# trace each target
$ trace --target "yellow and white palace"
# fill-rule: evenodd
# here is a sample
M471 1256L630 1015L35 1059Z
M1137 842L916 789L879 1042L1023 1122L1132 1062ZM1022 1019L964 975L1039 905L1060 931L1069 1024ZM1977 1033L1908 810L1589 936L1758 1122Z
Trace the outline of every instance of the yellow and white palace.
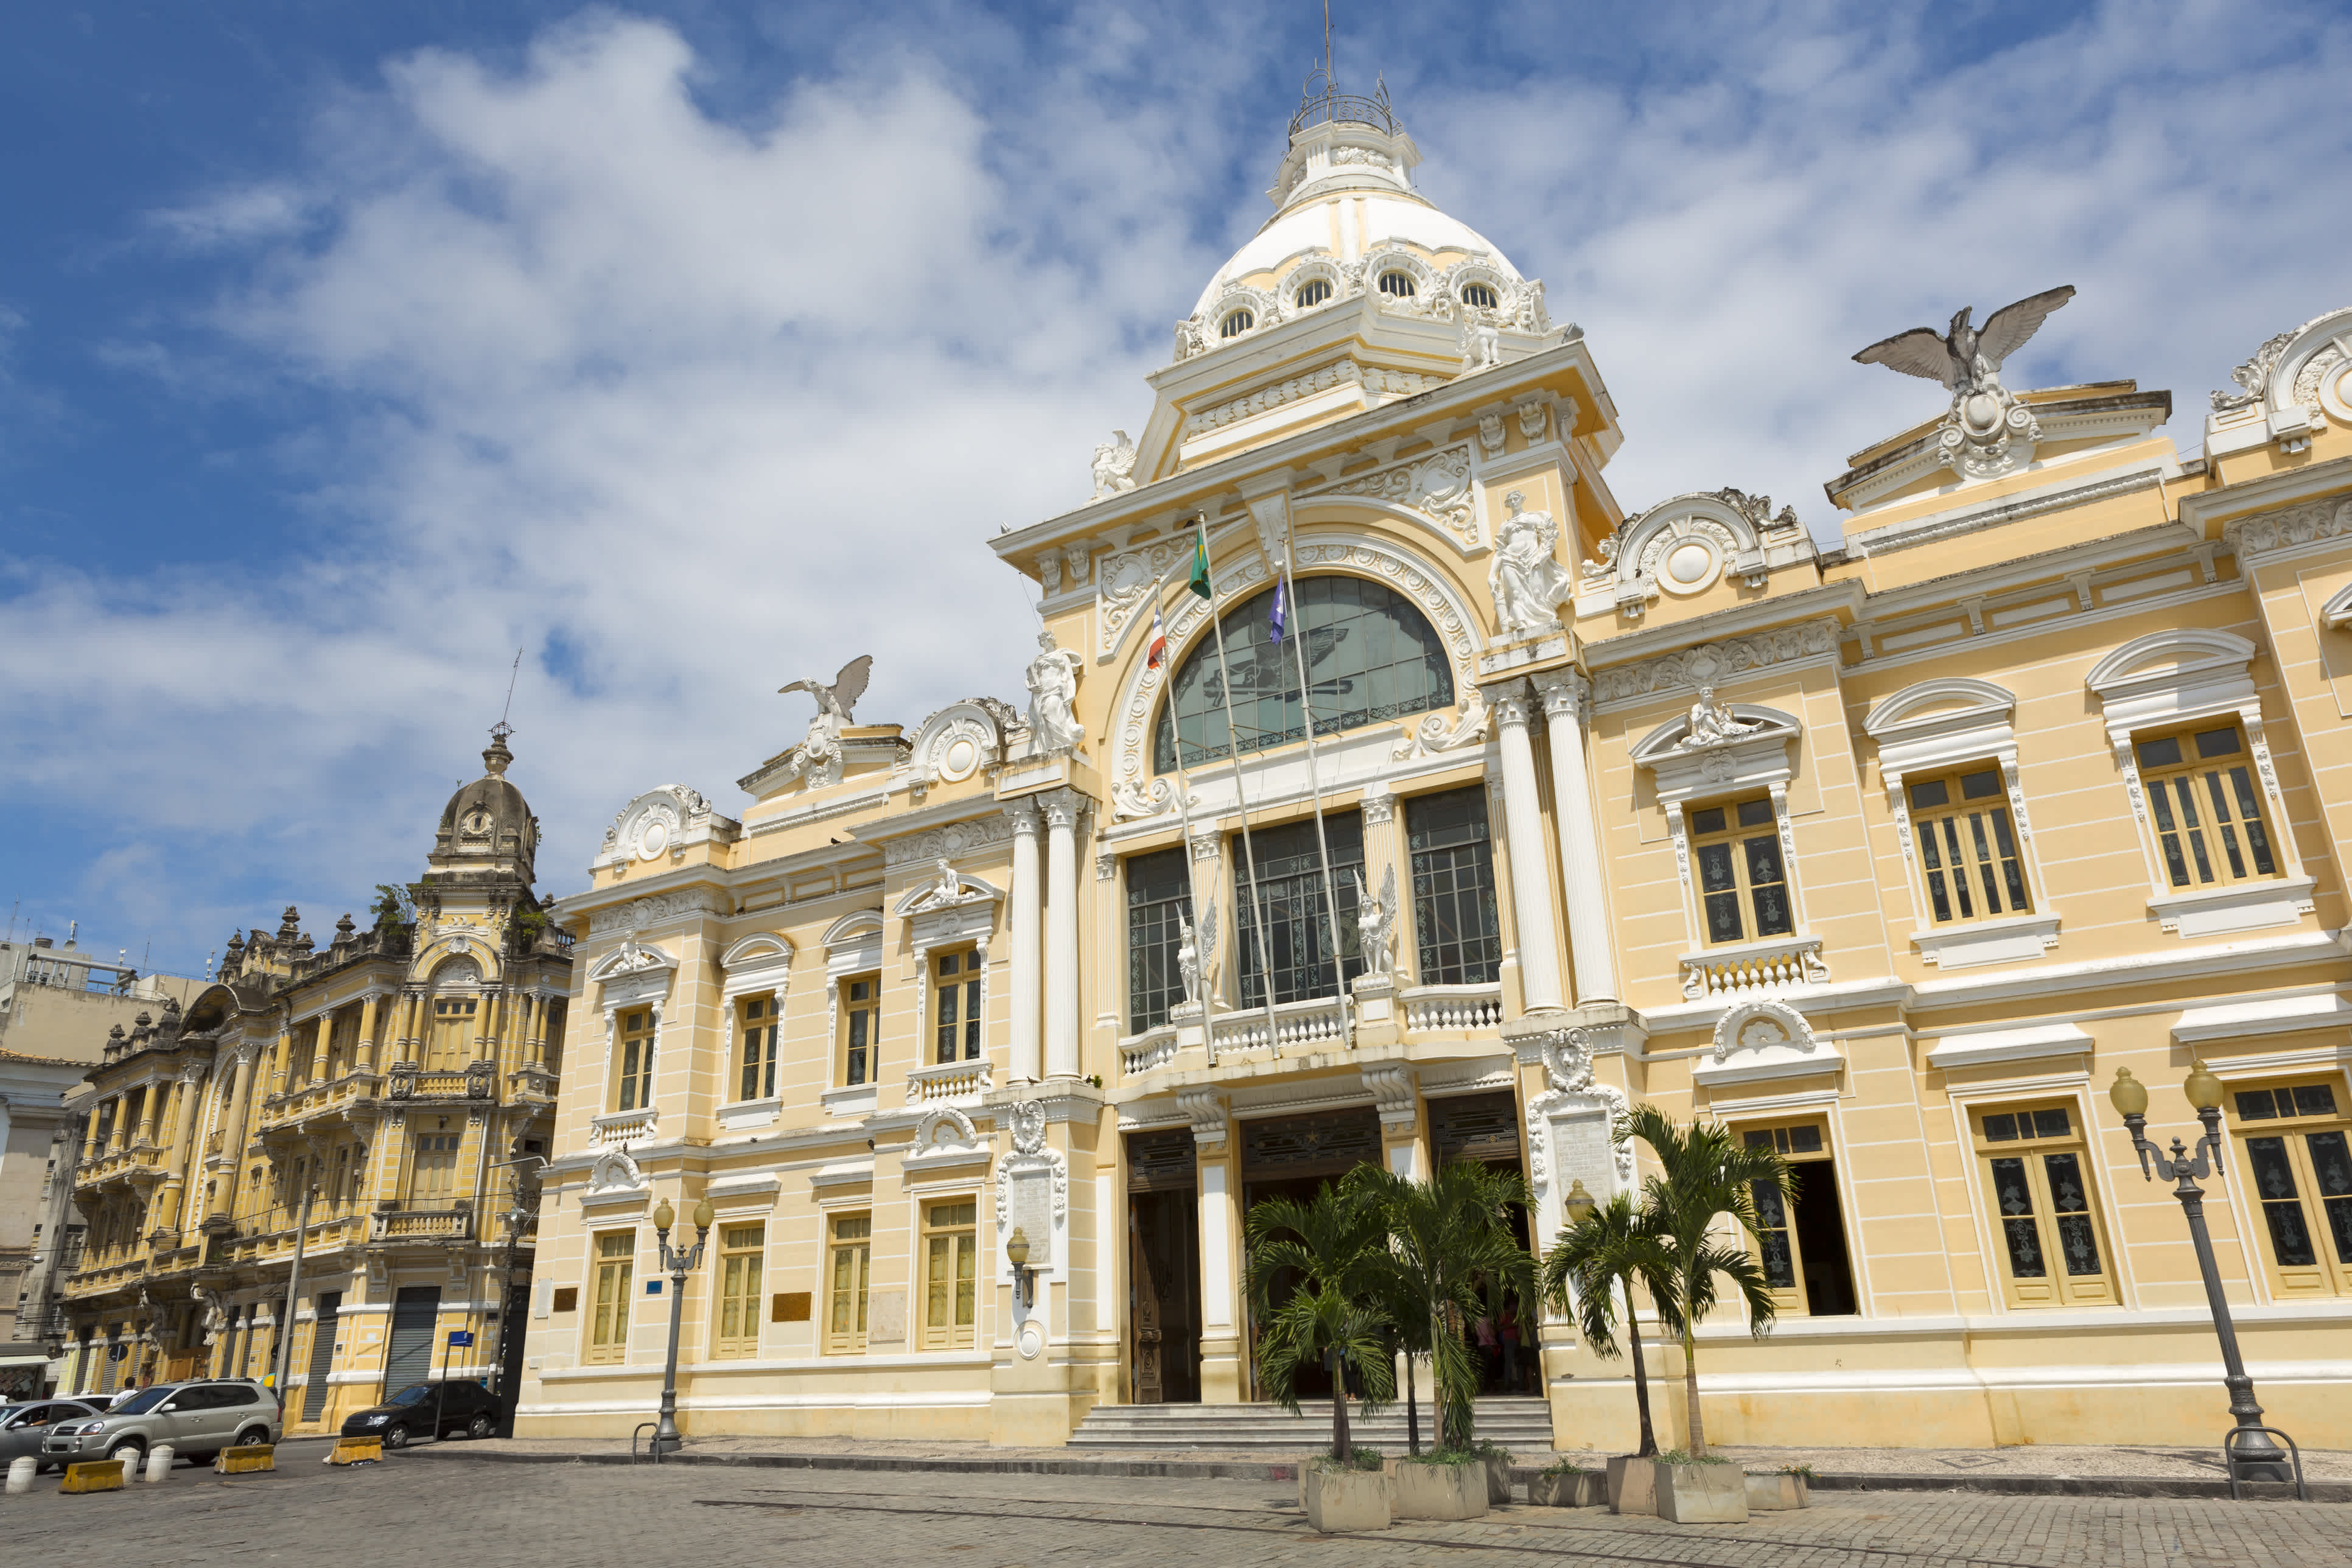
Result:
M649 1215L661 1201L717 1215L683 1300L680 1418L688 1433L866 1434L1059 1444L1097 1406L1253 1399L1239 1242L1246 1205L1374 1160L1413 1173L1461 1157L1523 1169L1545 1243L1573 1183L1601 1197L1639 1180L1644 1152L1611 1143L1612 1113L1642 1100L1772 1142L1796 1172L1761 1247L1782 1311L1765 1340L1725 1314L1700 1336L1709 1435L1728 1443L1973 1445L2213 1439L2230 1424L2213 1329L2178 1202L2143 1172L2105 1090L2121 1066L2152 1087L2151 1132L2196 1133L2180 1083L2198 1057L2226 1084L2224 1169L2206 1188L2221 1277L2269 1418L2307 1445L2352 1447L2352 1035L2343 845L2352 818L2352 309L2263 344L2186 456L2160 433L2173 399L2126 381L2010 390L2000 364L2068 290L1889 349L1920 415L1828 481L1840 543L1698 462L1685 492L1627 517L1603 476L1624 435L1594 345L1548 314L1542 286L1412 187L1417 151L1382 100L1316 99L1293 121L1265 224L1200 294L1139 438L1099 449L1091 503L992 542L1042 593L1045 633L1019 705L976 696L908 728L857 714L866 663L798 686L818 703L805 737L748 772L733 814L677 784L628 800L559 919L580 941L518 1426L522 1434L626 1433L657 1403L670 1308ZM1559 1447L1630 1443L1629 1375L1549 1322L1515 1386L1546 1394ZM1215 610L1186 586L1204 531Z
M547 925L530 891L539 824L505 771L512 758L501 725L484 754L486 773L453 794L440 819L424 877L363 930L346 914L320 948L289 907L278 930L231 937L217 975L183 1010L174 1000L112 1034L77 1107L83 1129L71 1195L83 1226L65 1274L66 1363L58 1393L108 1394L124 1384L214 1375L283 1378L289 1433L335 1432L345 1415L429 1377L492 1379L494 1355L519 1368L520 1340L499 1341L500 1302L531 1267L530 1211L511 1197L546 1152L570 977L570 936Z

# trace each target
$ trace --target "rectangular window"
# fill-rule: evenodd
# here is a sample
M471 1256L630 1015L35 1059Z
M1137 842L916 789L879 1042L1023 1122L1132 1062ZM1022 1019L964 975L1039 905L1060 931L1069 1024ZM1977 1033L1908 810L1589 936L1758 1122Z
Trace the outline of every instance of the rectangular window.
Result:
M926 1349L969 1347L973 1342L976 1305L975 1202L934 1203L925 1210L925 1310L923 1344Z
M1234 938L1243 1007L1264 1006L1266 964L1271 964L1276 1003L1337 996L1340 984L1362 973L1355 923L1358 879L1364 866L1361 814L1350 811L1328 815L1323 822L1333 875L1339 931L1334 942L1315 819L1251 831L1248 846L1235 835L1235 901L1240 913ZM1265 962L1261 962L1256 901L1265 905ZM1255 899L1247 868L1251 848L1256 856Z
M446 1209L454 1198L459 1137L457 1132L421 1133L415 1138L408 1204L412 1209Z
M747 998L740 1004L740 1036L739 1085L740 1101L776 1097L779 1007L774 996Z
M1183 846L1128 858L1125 862L1128 938L1129 1031L1138 1035L1169 1022L1170 1010L1186 996L1178 962L1183 926L1192 920L1188 850Z
M1476 785L1408 800L1406 819L1420 984L1489 984L1498 980L1501 947L1490 829L1484 787Z
M2107 1305L2116 1300L2092 1196L2086 1145L2073 1107L2057 1104L1981 1111L1975 1115L1978 1152L1991 1213L2000 1232L1998 1255L2010 1304L2021 1307Z
M1999 768L1988 767L1908 783L1906 790L1922 874L1933 918L1937 924L2032 912L2023 865Z
M590 1364L620 1363L626 1358L632 1284L633 1231L611 1231L597 1234L589 1343L583 1360Z
M840 984L841 1009L840 1036L842 1042L841 1081L844 1086L857 1086L875 1080L878 1074L879 1004L880 978L878 973L842 981Z
M353 1069L357 1063L360 1023L360 1010L354 1007L347 1009L336 1018L331 1028L329 1064L329 1076L339 1078Z
M1730 805L1691 809L1688 818L1706 943L1719 945L1793 933L1794 924L1772 802L1768 795Z
M426 1064L433 1070L455 1071L463 1068L475 1058L475 1021L479 1001L473 997L439 997L434 1001L434 1021Z
M976 1059L981 1056L982 1005L982 961L977 951L969 950L935 955L932 962L933 980L935 1063L943 1064Z
M619 1068L616 1079L614 1110L624 1111L646 1108L650 1103L655 1035L654 1016L649 1008L622 1012L619 1020Z
M2238 725L2228 723L2137 741L2136 752L2165 876L2173 888L2222 885L2274 877L2281 872L2262 807L2258 784Z
M830 1284L826 1349L831 1352L852 1352L863 1350L866 1335L871 1226L870 1215L837 1215L830 1223L828 1273Z
M1752 1189L1759 1219L1758 1258L1779 1309L1791 1314L1817 1316L1853 1315L1857 1310L1835 1171L1822 1121L1743 1129L1747 1147L1774 1150L1788 1162L1789 1182L1782 1193L1760 1183Z
M723 1358L751 1357L758 1352L764 1229L764 1224L722 1226L720 1234L718 1314L713 1355Z
M2324 1081L2240 1091L2231 1096L2252 1197L2258 1204L2278 1293L2286 1298L2352 1297L2352 1122L2342 1113L2336 1085Z

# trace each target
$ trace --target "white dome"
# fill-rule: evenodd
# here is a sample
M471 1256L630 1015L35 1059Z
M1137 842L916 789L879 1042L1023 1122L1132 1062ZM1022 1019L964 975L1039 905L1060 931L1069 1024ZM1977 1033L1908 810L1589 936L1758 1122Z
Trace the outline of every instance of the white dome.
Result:
M1461 252L1479 258L1513 284L1525 279L1485 237L1416 195L1380 189L1351 189L1295 202L1269 220L1213 277L1196 303L1195 315L1208 311L1233 284L1276 270L1294 258L1313 255L1352 269L1369 255L1393 242L1431 253Z

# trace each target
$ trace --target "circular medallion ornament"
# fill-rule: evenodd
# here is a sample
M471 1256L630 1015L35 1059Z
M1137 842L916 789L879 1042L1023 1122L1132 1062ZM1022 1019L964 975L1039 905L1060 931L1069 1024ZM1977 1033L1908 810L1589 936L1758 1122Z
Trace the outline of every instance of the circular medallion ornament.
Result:
M668 825L657 816L646 822L639 835L638 854L641 859L649 861L656 858L667 849L669 839Z
M1669 555L1665 563L1667 574L1677 584L1686 586L1696 585L1710 574L1714 557L1705 545L1695 542L1688 542L1675 548Z
M980 766L981 751L973 737L959 733L951 738L940 752L939 770L941 778L950 782L960 782L971 776Z
M1034 1319L1023 1321L1016 1334L1016 1342L1019 1354L1025 1360L1034 1360L1041 1354L1045 1344L1045 1336L1037 1321Z

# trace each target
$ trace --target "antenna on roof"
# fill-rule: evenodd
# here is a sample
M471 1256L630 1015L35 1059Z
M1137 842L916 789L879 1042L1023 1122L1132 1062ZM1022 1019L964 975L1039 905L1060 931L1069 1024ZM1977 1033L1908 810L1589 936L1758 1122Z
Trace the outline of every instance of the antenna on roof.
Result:
M520 660L525 649L519 647L510 673L509 689L501 715L500 725L504 726L510 715L511 701L519 674Z
M1324 39L1326 47L1325 75L1327 83L1332 79L1333 72L1332 37L1329 0L1323 0Z

